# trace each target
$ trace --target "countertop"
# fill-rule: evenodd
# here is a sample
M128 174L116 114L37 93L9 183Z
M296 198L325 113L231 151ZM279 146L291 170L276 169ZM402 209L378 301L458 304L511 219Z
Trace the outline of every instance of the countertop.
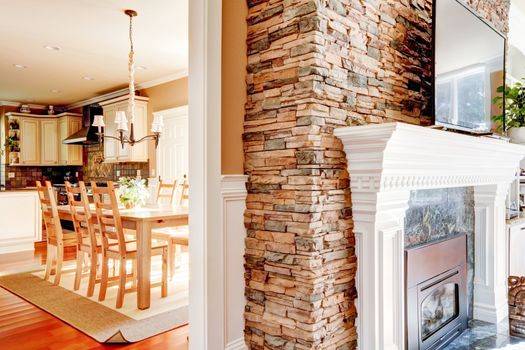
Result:
M23 191L35 191L36 189L36 187L25 187L7 188L7 189L3 187L1 188L0 189L0 193L2 192L6 192Z
M521 224L525 223L525 214L524 212L520 212L520 213L517 217L510 219L506 220L506 224L509 225L514 225Z

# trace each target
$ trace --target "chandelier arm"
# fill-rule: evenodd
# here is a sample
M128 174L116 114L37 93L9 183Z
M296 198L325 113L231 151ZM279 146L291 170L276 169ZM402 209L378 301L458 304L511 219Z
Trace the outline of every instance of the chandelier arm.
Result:
M147 135L138 140L134 141L134 143L138 143L144 141L148 139L156 139L160 136L159 135L151 134L149 135Z

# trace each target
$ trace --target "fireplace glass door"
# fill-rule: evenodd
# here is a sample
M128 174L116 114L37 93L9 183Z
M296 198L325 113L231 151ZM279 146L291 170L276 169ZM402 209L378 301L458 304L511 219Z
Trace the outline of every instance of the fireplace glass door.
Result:
M448 283L444 284L438 284L421 302L421 333L423 341L427 339L437 331L456 318L459 314L459 293L458 284L454 283Z

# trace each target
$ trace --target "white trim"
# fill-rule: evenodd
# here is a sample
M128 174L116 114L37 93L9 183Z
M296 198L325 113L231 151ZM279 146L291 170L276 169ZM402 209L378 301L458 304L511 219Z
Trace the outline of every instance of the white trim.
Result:
M192 180L189 195L189 238L190 254L189 333L190 340L189 345L191 350L209 350L222 349L224 345L224 272L222 267L224 244L220 231L221 213L221 194L220 189L221 173L221 48L222 0L191 0L189 4L189 116L189 139L191 143L189 150L189 176Z
M111 99L115 98L120 97L129 93L129 88L125 88L118 90L101 95L79 101L66 106L67 110L80 107L91 104L98 103ZM172 81L176 80L181 79L188 76L188 71L189 70L185 69L178 72L171 74L152 80L142 83L136 84L136 90L144 89L159 85Z
M19 107L24 104L26 104L32 109L47 109L47 106L45 105L25 103L8 101L0 101L0 106L4 106Z
M231 342L226 345L225 350L247 350L248 348L246 345L244 338L240 338L236 340Z
M521 159L525 157L525 147L489 138L470 136L400 123L385 123L372 125L337 128L333 133L342 140L347 157L352 197L352 207L357 258L358 318L358 349L405 349L404 285L405 281L403 263L404 218L411 190L437 188L475 186L475 209L477 214L484 210L484 214L476 218L476 253L475 270L477 274L474 286L474 318L495 323L505 317L507 312L506 299L506 267L507 257L505 227L505 196Z
M247 195L246 184L248 176L244 175L223 175L221 182L222 210L222 228L224 244L223 264L224 268L224 278L225 283L224 288L224 336L226 349L245 349L244 338L244 272L244 243L246 236L246 231L244 225L243 214L246 209L246 197ZM242 341L242 347L238 344L239 340ZM236 270L240 268L240 272Z

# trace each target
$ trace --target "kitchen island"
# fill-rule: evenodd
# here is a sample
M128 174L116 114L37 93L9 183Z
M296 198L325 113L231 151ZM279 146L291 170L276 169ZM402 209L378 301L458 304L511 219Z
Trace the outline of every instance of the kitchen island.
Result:
M21 188L12 190L0 191L0 253L16 252L34 249L34 243L42 239L42 223L40 205L37 190L29 188Z

